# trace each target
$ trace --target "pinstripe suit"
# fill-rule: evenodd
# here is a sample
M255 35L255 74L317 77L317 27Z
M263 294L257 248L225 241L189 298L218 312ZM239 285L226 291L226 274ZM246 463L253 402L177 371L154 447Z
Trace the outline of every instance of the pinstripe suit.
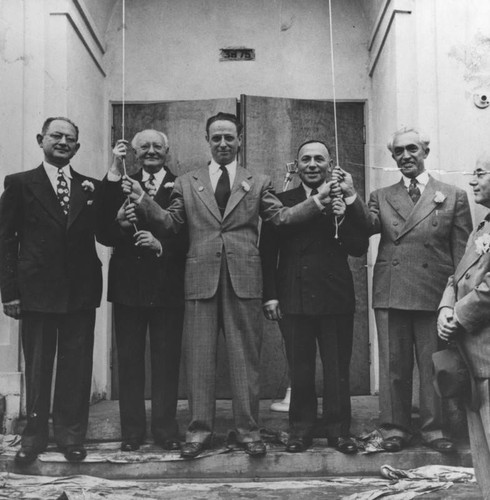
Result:
M208 167L204 167L177 178L169 210L163 210L148 197L144 196L138 208L139 216L146 218L154 234L165 234L169 231L177 231L187 221L190 246L186 261L185 284L184 357L186 365L191 420L186 441L205 442L210 438L214 427L216 343L219 327L223 327L229 362L234 414L238 442L259 441L258 414L259 392L259 360L262 335L261 326L262 271L258 245L258 230L259 216L275 225L302 222L320 211L313 198L289 209L284 208L272 192L270 180L266 175L254 174L238 166L225 212L221 217L210 180Z
M477 380L477 389L480 393L482 404L479 411L474 412L466 408L471 448L477 480L486 498L490 498L490 478L488 474L490 470L490 294L490 253L478 254L475 241L485 234L490 237L490 223L486 221L482 228L473 232L470 238L464 255L454 274L449 279L439 307L450 307L454 309L457 318L466 331L460 336Z
M422 437L428 441L442 437L440 402L432 388L431 355L437 348L436 321L436 310L448 276L452 274L462 256L471 227L471 218L466 193L457 187L443 183L429 176L429 181L415 207L402 181L372 193L369 202L369 224L371 234L382 233L374 271L373 294L373 305L376 317L380 355L380 422L397 428L383 431L386 438L396 434L408 440L411 435L411 417L413 354L415 348L420 377L420 417Z

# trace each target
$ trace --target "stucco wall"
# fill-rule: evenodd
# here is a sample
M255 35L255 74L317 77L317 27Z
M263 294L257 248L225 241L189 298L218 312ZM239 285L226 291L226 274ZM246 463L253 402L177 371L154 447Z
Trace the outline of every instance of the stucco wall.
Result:
M178 2L170 0L147 0L126 3L126 100L175 100L237 97L241 94L320 99L332 98L328 17L328 2L321 0L250 0L243 2L224 0L182 0ZM367 24L358 0L333 0L333 8L337 98L342 99L366 99L368 95L367 60ZM116 6L109 25L105 62L108 75L108 99L121 100L121 2ZM257 59L253 62L219 62L219 49L229 46L255 48Z

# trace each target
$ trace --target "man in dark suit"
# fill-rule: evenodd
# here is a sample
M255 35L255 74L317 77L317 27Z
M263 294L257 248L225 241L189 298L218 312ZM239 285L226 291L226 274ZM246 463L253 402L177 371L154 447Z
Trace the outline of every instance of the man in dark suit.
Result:
M480 409L472 409L466 404L466 410L472 456L476 477L485 500L490 500L490 325L490 213L485 218L471 235L464 255L454 273L449 279L439 307L438 332L441 339L445 341L457 340L465 351L472 369L480 404ZM486 153L478 159L471 183L476 203L490 209L490 154Z
M130 221L148 221L150 229L157 234L176 232L186 223L189 231L189 250L186 261L185 284L184 350L191 420L181 454L185 458L195 458L210 444L214 425L215 399L216 353L218 333L223 328L228 355L237 440L251 457L260 457L266 453L266 446L261 439L258 424L259 402L259 366L262 331L260 321L262 289L261 261L258 246L259 216L276 224L301 223L318 214L328 202L331 185L323 184L319 189L319 193L295 207L285 208L272 193L271 182L267 176L254 173L237 165L237 155L241 142L241 125L235 115L220 113L208 119L206 126L206 138L210 146L212 161L200 168L177 178L169 210L164 210L146 195L138 184L129 179L122 183L134 202L126 206L126 215Z
M284 337L291 378L291 402L289 412L290 434L286 451L301 452L310 446L317 415L317 401L315 385L316 343L318 345L323 365L323 424L330 443L343 453L356 453L357 446L350 436L351 407L350 402L349 367L352 349L355 302L353 282L347 255L362 256L367 250L370 239L364 227L362 203L357 199L345 212L345 203L338 197L327 210L301 225L278 227L265 223L262 227L260 246L264 273L264 314L268 319L280 321L280 328ZM332 162L327 146L321 140L306 141L299 147L296 164L302 184L296 188L277 195L284 206L295 206L316 192L331 174ZM338 226L338 233L336 238L336 221Z
M47 447L53 361L57 351L57 365L53 409L54 439L69 461L84 460L86 453L83 444L87 428L92 369L95 311L100 302L102 284L101 265L95 249L93 195L98 181L75 172L70 165L70 160L79 149L78 128L67 117L47 118L37 139L44 152L44 161L38 168L6 176L5 190L0 199L0 282L4 312L15 319L21 319L21 333L25 362L27 424L22 434L22 446L15 457L18 463L31 463Z
M437 325L437 308L448 277L453 273L463 254L472 225L466 192L455 186L441 182L429 175L425 169L425 160L429 153L429 138L412 128L403 128L395 133L388 146L403 178L395 184L375 191L371 194L366 213L366 221L370 234L381 233L373 280L373 298L378 336L380 375L380 429L384 439L382 445L389 452L399 451L408 444L414 432L411 426L413 357L414 349L420 376L420 432L424 444L442 453L451 453L455 451L454 443L444 435L442 422L441 401L435 392L432 382L432 354L438 350ZM345 175L342 185L345 196L354 193L351 176Z
M137 450L145 439L146 430L145 391L145 350L147 330L149 331L151 360L151 431L155 442L169 450L180 449L176 413L184 304L183 282L187 240L185 231L160 241L141 223L137 227L120 225L118 221L118 211L125 200L121 187L122 159L126 156L127 146L125 141L118 141L113 151L114 157L107 176L102 182L98 199L97 238L102 244L115 247L109 266L108 299L113 303L116 341L118 356L119 399L122 439L121 450L126 451ZM168 206L175 178L165 165L169 148L167 138L162 132L154 130L143 130L135 135L131 143L140 169L132 176L158 205L164 208Z

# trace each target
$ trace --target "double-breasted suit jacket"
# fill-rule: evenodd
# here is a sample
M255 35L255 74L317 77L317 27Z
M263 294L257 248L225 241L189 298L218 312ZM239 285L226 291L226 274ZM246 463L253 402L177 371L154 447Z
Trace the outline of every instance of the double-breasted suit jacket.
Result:
M82 443L86 432L91 383L95 309L99 305L102 287L101 264L97 256L95 245L94 197L99 182L71 170L69 214L64 214L43 165L35 169L10 175L5 178L5 190L0 199L0 283L3 303L20 299L22 315L22 343L26 365L25 372L27 392L26 402L28 421L22 437L22 445L42 451L47 445L51 386L51 376L56 348L58 352L53 414L55 440L61 446ZM90 188L86 189L81 185L85 182Z
M230 368L237 438L240 442L260 440L258 422L260 344L262 336L261 319L262 278L261 260L258 247L259 217L274 224L301 223L320 211L313 198L291 209L284 208L272 192L270 180L267 176L253 173L238 166L228 202L223 217L218 208L209 175L209 167L206 166L177 178L168 211L162 210L146 196L140 201L140 214L148 220L153 232L177 231L186 221L189 233L189 249L186 262L185 285L184 354L186 365L191 418L187 436L188 441L206 441L212 433L214 417L216 341L220 325L224 330Z
M317 415L317 399L315 384L316 343L323 362L323 420L324 432L330 439L348 435L351 415L350 404L349 367L352 349L355 302L354 286L347 255L360 256L368 250L369 237L363 225L363 211L360 200L356 200L353 205L349 205L338 229L338 239L335 238L335 220L330 207L302 224L275 228L267 223L263 225L260 244L263 264L264 282L264 302L276 299L283 314L280 326L285 342L290 371L292 392L289 414L290 431L293 436L307 438L311 437ZM307 199L303 185L277 195L285 206L294 206Z
M403 182L372 192L369 202L369 230L370 234L381 233L373 280L373 305L376 317L380 358L380 397L381 423L390 425L384 436L398 435L408 440L411 434L411 414L413 355L414 345L420 376L420 421L422 437L428 442L442 437L442 426L440 401L433 390L431 356L438 348L436 329L436 311L448 277L453 273L463 253L472 226L470 212L466 193L458 187L441 182L428 175L428 181L418 202L414 205ZM403 431L393 431L393 426Z
M490 256L488 243L490 239L490 223L486 220L471 234L465 253L454 274L449 279L440 304L441 308L446 306L454 309L455 316L464 328L463 332L458 334L458 339L462 344L466 352L476 378L476 387L481 403L479 410L473 412L467 405L466 409L471 449L476 476L484 498L488 498L490 490L490 478L488 472L490 468L490 428L488 424L490 418Z
M149 329L151 362L152 433L155 441L161 443L169 439L178 440L178 426L175 418L177 401L184 305L184 270L187 245L187 234L185 230L161 239L162 253L159 257L153 250L135 246L134 229L122 230L116 219L117 212L125 200L120 182L109 182L106 177L102 182L97 210L97 238L102 244L114 247L109 266L108 291L108 300L114 304L115 331L118 357L119 397L122 437L124 441L143 442L146 432L145 391L145 348L147 331ZM154 197L154 201L163 208L168 207L175 176L167 170L163 181ZM144 187L141 170L131 177ZM137 226L138 231L149 229L142 223Z

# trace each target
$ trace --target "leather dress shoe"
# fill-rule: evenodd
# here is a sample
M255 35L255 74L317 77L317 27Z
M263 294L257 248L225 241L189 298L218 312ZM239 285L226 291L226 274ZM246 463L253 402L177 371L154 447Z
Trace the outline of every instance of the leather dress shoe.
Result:
M386 439L385 439L381 442L381 446L385 451L390 452L398 452L402 450L405 446L405 444L403 440L400 436L393 436Z
M120 447L121 451L125 452L129 452L138 450L140 447L140 442L136 440L123 440Z
M355 441L351 437L347 436L341 436L333 440L332 444L335 448L338 451L345 454L354 454L358 452L358 447Z
M157 444L163 448L163 449L171 451L176 451L181 449L180 441L177 439L165 439L167 440L158 441Z
M292 453L297 453L305 451L312 444L312 440L308 438L304 438L298 437L300 438L291 438L288 443L286 447L286 451Z
M446 438L440 438L430 441L425 441L423 444L428 447L434 449L434 450L444 454L448 454L455 453L457 450L455 444L450 440Z
M87 455L86 449L81 445L69 445L61 449L66 459L71 462L77 462L81 461L85 459Z
M37 450L31 447L21 447L17 452L15 456L15 463L24 465L32 463L36 460L39 453Z
M242 447L249 456L254 457L260 457L265 455L267 451L266 445L263 441L259 440L259 441L248 442L240 443L240 447Z
M204 451L207 447L205 443L201 442L185 442L181 448L181 457L185 459L191 459L195 458Z

